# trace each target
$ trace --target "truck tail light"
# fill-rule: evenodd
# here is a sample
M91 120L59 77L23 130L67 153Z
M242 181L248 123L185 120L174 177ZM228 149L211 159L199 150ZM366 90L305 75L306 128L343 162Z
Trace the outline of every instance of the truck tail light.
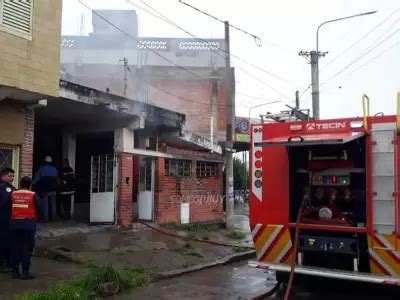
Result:
M255 157L258 159L262 157L262 151L259 150L255 152Z
M262 166L262 161L261 160L257 160L255 163L255 167L257 168L261 168Z
M263 189L262 185L263 167L263 151L262 147L253 144L252 155L252 162L251 180L252 190L251 188L252 193L257 200L261 202L262 200L262 195ZM253 128L258 133L253 134L253 141L258 141L259 143L262 139L262 126Z

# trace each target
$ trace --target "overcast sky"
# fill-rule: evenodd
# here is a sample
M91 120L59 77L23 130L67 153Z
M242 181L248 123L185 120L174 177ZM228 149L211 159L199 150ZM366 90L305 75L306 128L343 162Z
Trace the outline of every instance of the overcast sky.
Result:
M232 57L232 64L236 69L236 91L237 115L248 116L249 107L278 99L279 103L252 110L252 117L267 110L277 112L287 103L293 105L295 90L300 90L300 95L311 83L310 66L303 57L298 56L298 51L315 49L315 33L319 24L327 20L368 11L379 10L377 14L356 18L327 25L320 30L320 51L330 51L320 62L321 118L354 116L362 115L361 94L366 93L371 99L371 113L383 112L387 114L396 112L396 94L400 89L400 0L262 0L186 0L191 4L262 38L262 46L258 48L252 38L231 28L231 48L232 54L267 71L262 72ZM195 35L204 38L223 38L223 24L206 17L174 0L144 0L149 4ZM123 0L82 0L93 9L136 9L139 21L139 35L150 37L188 37L184 32L152 16ZM63 0L63 34L87 33L91 31L91 13L76 0ZM311 108L311 88L304 93L301 99L302 108ZM130 2L145 7L141 0L130 0ZM79 29L82 14L85 21L83 28ZM377 28L360 41L356 42L375 27ZM343 72L333 78L333 76L345 68ZM252 99L242 94L257 97Z

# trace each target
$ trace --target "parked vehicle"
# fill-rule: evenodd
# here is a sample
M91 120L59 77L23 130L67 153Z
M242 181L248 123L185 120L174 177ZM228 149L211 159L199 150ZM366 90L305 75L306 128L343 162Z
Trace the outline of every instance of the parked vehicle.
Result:
M289 272L317 276L369 282L400 285L400 201L399 197L400 175L400 116L369 116L369 99L364 97L364 117L340 119L296 121L264 123L251 126L250 185L250 222L257 258L250 265L277 271L278 280L285 281ZM296 268L291 269L292 262L296 264Z

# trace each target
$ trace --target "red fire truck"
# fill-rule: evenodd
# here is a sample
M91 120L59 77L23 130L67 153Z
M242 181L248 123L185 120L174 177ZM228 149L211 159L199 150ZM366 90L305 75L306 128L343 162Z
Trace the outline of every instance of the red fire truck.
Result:
M326 120L283 121L276 117L270 117L276 121L251 126L250 184L250 224L257 257L250 265L277 271L278 280L287 280L293 262L296 266L293 270L297 274L379 283L400 285L400 203L399 196L400 174L399 170L400 156L400 116L369 116L369 100L364 96L364 117Z

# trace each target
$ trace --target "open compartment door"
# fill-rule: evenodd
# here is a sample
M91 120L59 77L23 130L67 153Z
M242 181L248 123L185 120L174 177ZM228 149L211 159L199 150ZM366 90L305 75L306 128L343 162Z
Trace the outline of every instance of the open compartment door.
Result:
M324 145L329 145L344 144L362 137L366 134L363 132L346 132L344 133L324 133L318 134L296 135L290 135L277 137L265 140L254 144L257 146L301 146Z

